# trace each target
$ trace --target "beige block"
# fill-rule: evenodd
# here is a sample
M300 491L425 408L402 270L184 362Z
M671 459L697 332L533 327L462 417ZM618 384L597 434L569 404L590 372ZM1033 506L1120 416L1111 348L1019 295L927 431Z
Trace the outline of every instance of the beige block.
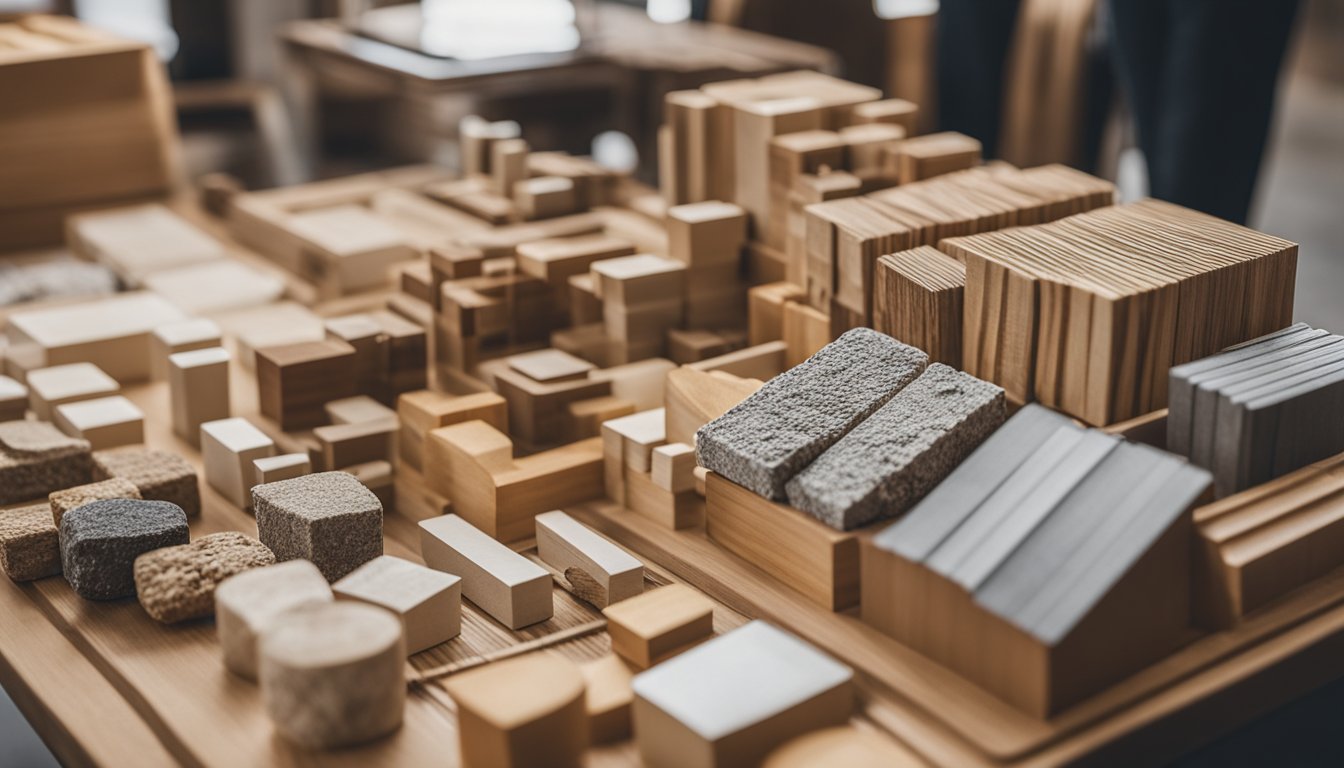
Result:
M245 679L256 680L258 668L257 644L260 636L270 624L285 613L301 606L332 601L333 595L330 586L317 567L307 560L292 560L238 574L222 582L215 591L216 626L226 668Z
M421 521L421 552L427 566L462 577L462 595L509 629L517 629L550 619L553 614L551 575L526 558L482 532L456 515L450 514Z
M491 766L497 768L579 768L587 742L584 677L574 662L554 653L535 653L498 662L448 678L443 685L457 705L462 765L469 766Z
M120 390L118 383L93 363L75 363L31 370L26 376L31 408L40 420L52 420L54 407L66 403L104 397L117 394Z
M275 455L275 446L272 440L244 418L237 417L201 424L201 449L206 481L231 503L244 510L251 506L250 489L256 483L254 463L256 459Z
M176 435L196 447L200 447L200 424L223 419L230 417L229 352L220 346L176 353L169 357L169 385L173 428Z
M557 510L536 516L537 550L542 561L565 576L575 595L600 608L642 593L644 589L644 568L642 562L614 543L561 511Z
M69 436L86 439L94 450L101 450L114 447L144 442L144 414L130 400L119 395L64 404L54 409L54 424Z
M332 585L332 589L337 599L356 600L386 609L398 616L403 625L408 656L445 642L458 635L461 628L461 579L457 576L420 565L401 558L384 555L367 562Z
M609 606L602 611L607 618L613 651L640 669L646 669L703 641L713 635L713 602L697 591L680 583L674 583Z
M168 357L173 354L198 349L222 346L222 333L218 323L206 318L194 318L164 325L156 328L151 336L151 371L153 380L166 381L168 374Z
M292 453L265 457L253 460L254 484L259 485L291 479L312 473L312 468L310 458L307 453Z

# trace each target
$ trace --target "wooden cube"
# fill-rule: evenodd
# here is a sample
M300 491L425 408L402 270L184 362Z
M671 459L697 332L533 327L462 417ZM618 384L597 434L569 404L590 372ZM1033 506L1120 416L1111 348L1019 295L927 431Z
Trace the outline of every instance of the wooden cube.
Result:
M338 341L326 340L259 349L256 353L256 368L261 413L275 421L286 431L318 426L325 421L324 403L356 394L355 350L351 345Z
M458 707L458 722L462 764L468 766L493 766L499 768L579 768L588 742L584 679L575 662L553 653L535 653L494 663L450 677L443 684Z
M675 583L658 588L609 606L603 610L608 622L613 651L640 669L646 669L690 648L713 635L713 603L697 591L685 585Z

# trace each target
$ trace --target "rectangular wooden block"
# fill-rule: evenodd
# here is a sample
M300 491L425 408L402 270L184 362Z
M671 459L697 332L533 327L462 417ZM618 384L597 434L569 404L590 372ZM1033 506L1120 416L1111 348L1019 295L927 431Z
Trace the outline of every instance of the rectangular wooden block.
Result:
M231 503L244 510L251 506L250 489L256 484L254 460L274 455L275 445L271 439L244 418L236 417L201 424L201 449L206 481Z
M144 442L144 413L128 399L119 395L64 404L55 408L54 422L65 434L88 440L93 450L101 450L118 446Z
M118 383L93 363L74 363L28 371L26 376L31 409L40 420L51 420L55 406L77 401L104 397L118 394L120 390Z
M173 429L176 435L197 448L200 444L200 424L228 418L231 412L230 402L229 371L230 353L221 347L212 347L176 353L169 357L169 384Z
M625 550L563 512L555 510L536 516L537 550L542 560L565 576L576 595L600 608L643 593L644 565Z
M312 465L307 453L292 453L258 458L253 461L253 470L255 474L255 484L260 485L303 476L312 472Z
M613 651L639 669L647 669L711 637L713 633L713 603L699 592L683 584L673 583L609 606L603 610L611 637Z
M152 378L156 380L166 380L168 375L168 356L176 353L211 347L222 346L222 333L218 323L207 318L195 318L161 326L155 329L151 338L151 364Z
M420 522L422 555L429 567L462 577L462 595L511 630L549 620L553 614L551 576L543 569L481 531L457 515L450 514Z
M260 349L256 351L256 368L261 413L274 421L287 431L317 426L325 421L324 403L356 394L355 351L352 346L340 341L327 340Z
M337 599L357 600L389 610L402 621L407 653L412 655L440 644L460 635L462 579L457 576L417 564L401 558L383 555L366 563L332 585L332 591Z

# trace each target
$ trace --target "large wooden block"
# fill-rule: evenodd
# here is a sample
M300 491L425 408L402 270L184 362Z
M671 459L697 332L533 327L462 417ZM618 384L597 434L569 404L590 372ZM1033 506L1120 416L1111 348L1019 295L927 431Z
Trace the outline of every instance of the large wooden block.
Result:
M86 400L56 406L54 410L54 423L65 433L88 441L94 451L125 445L144 442L144 415L138 407L125 397L115 395L108 397Z
M672 767L707 768L758 764L775 746L810 730L845 724L854 709L853 672L792 635L762 621L754 621L635 677L634 728L641 757L650 768Z
M201 454L207 483L238 508L246 509L251 505L250 490L255 483L254 460L274 455L276 446L271 439L244 418L236 417L201 424Z
M535 653L492 664L448 678L444 686L457 706L462 765L504 768L576 768L583 763L583 754L588 742L584 679L575 663L554 653Z
M371 560L332 585L332 591L338 599L357 600L389 610L400 618L403 626L407 654L414 654L448 641L460 633L462 580L457 576L392 556L384 555Z
M329 584L315 565L306 560L294 560L243 572L223 581L215 590L215 607L216 625L225 666L228 670L248 680L256 681L258 670L258 639L277 618L299 607L333 601L333 595Z
M272 419L285 431L317 426L325 421L324 403L356 394L355 349L344 342L328 340L264 348L256 351L256 369L261 413Z
M713 603L696 590L675 582L606 607L603 612L607 619L613 651L639 669L647 669L709 638L713 633Z
M536 516L538 556L547 564L565 576L575 595L600 608L643 592L644 567L642 563L625 550L563 512L555 510Z
M8 319L6 334L10 343L6 355L28 370L80 362L93 363L114 379L124 384L147 380L150 375L150 335L156 327L185 319L183 313L166 300L151 292L131 292L71 305L31 309L14 313Z
M52 420L55 406L73 402L116 395L120 391L117 382L92 363L74 363L29 371L26 376L31 408L38 419Z
M394 264L413 259L417 251L409 244L401 231L380 215L361 205L348 204L302 212L288 217L286 227L305 242L299 266L300 274L316 284L324 296L333 297L380 287L388 282L390 269Z
M169 383L173 429L177 436L194 446L200 446L200 424L230 417L229 352L220 346L177 353L169 357Z
M461 577L462 595L509 629L518 629L550 619L553 614L551 577L545 570L484 533L455 513L421 521L421 554L429 567Z

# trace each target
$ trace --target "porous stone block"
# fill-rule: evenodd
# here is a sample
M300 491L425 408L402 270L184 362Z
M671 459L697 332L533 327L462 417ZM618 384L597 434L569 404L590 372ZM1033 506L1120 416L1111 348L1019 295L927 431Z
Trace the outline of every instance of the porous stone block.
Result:
M244 571L273 564L275 560L273 553L257 540L238 532L231 531L211 534L184 545L163 548L140 555L135 561L133 570L137 596L142 606L150 616L160 622L173 623L212 615L214 611L214 596L217 586L225 579Z
M50 511L55 523L58 527L64 514L71 510L94 501L119 498L132 499L142 499L137 487L128 480L121 478L114 478L53 492L49 496Z
M93 479L123 478L134 484L143 499L171 502L181 507L190 518L200 515L201 503L197 474L191 464L179 455L168 451L133 446L93 452Z
M214 593L216 624L225 665L229 670L246 679L256 681L258 666L257 645L260 635L277 618L292 610L309 604L331 602L334 598L330 586L319 570L308 560L293 560L246 571L226 579L218 585Z
M53 521L48 505L38 504L9 510L0 511L0 566L11 580L18 582L36 580L61 573L61 561L58 531Z
M181 507L167 502L126 499L107 499L93 502L71 510L63 516L59 530L63 574L77 594L89 600L110 600L135 595L134 563L137 557L153 550L187 543L189 539L187 518Z
M329 581L336 581L370 560L383 554L382 521L382 505L377 496L351 474L337 471L318 473L253 487L252 496L260 540L282 561L302 558L312 561Z
M921 374L929 362L926 353L868 328L857 328L847 332L802 363L770 380L764 386L696 433L697 463L765 497L784 501L786 482Z
M66 436L50 423L35 421L12 421L0 423L0 506L44 497L54 491L91 482L90 444L85 440Z
M940 363L934 363L924 373L805 468L786 485L790 504L837 530L848 530L903 513L948 475L967 456L1002 423L1006 415L1003 389Z

